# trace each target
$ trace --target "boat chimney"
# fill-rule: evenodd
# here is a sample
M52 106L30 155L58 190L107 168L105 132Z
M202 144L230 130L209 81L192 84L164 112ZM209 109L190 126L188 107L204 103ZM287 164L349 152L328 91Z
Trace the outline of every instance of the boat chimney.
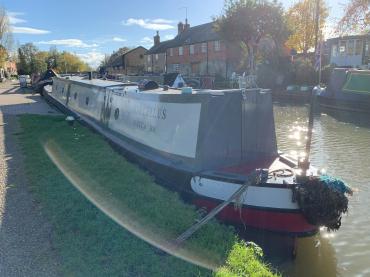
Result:
M178 34L181 34L184 30L184 24L180 21L178 24Z
M154 37L154 46L156 46L160 44L160 40L159 31L156 31L156 35Z

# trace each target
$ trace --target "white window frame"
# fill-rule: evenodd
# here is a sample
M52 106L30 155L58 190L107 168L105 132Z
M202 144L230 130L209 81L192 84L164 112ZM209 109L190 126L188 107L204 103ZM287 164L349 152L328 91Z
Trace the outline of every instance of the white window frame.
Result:
M213 42L214 46L214 51L220 51L221 49L220 45L220 41L218 40Z
M362 55L363 51L363 40L361 39L356 39L355 42L355 49L354 54L357 55Z
M183 46L181 46L178 48L178 52L179 56L183 56L184 52L184 50Z
M195 54L195 52L194 45L190 45L189 48L189 54L191 55Z
M148 55L147 58L147 62L150 63L151 61L151 55Z
M338 45L337 44L333 44L332 47L332 57L337 57L338 55Z
M158 61L158 57L159 58L157 53L156 55L155 53L155 60Z
M346 55L347 45L347 41L343 40L341 41L339 41L338 49L339 55L343 56Z
M201 45L201 52L203 53L207 53L207 43L205 42L204 41Z
M351 56L354 55L355 51L355 40L353 39L351 39L347 41L347 55Z

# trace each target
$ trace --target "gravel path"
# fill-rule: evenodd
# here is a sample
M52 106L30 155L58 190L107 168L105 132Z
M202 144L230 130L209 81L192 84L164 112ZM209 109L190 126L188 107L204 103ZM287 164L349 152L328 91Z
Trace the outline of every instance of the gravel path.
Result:
M28 190L27 185L27 181L24 174L22 164L22 156L19 147L16 142L16 133L21 131L15 115L25 113L50 114L58 113L42 100L39 95L33 95L22 90L10 83L0 84L0 276L58 276L59 260L58 256L51 244L51 227L42 215L36 203L32 200L32 196Z

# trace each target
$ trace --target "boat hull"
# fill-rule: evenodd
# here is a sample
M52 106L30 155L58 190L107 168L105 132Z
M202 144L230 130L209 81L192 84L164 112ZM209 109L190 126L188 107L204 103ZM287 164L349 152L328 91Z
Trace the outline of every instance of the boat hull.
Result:
M82 123L103 135L110 142L114 148L155 176L159 183L164 185L172 190L180 192L184 199L193 203L197 206L209 210L225 200L232 191L222 194L222 198L216 195L210 196L197 190L192 181L199 172L204 172L208 169L224 168L229 165L242 163L250 165L251 169L260 167L248 160L258 157L268 161L277 158L275 136L269 132L275 127L269 121L271 107L255 108L258 102L267 103L264 99L267 95L263 95L261 99L251 93L253 99L244 98L238 93L228 95L223 99L217 98L200 97L198 101L190 100L190 104L200 104L198 130L195 152L193 147L187 147L184 153L183 149L167 148L160 141L156 148L149 145L159 137L152 137L147 141L138 141L136 134L125 135L132 127L126 125L126 129L111 124L111 120L117 120L115 111L118 107L122 111L129 110L133 113L138 112L142 118L150 116L154 126L158 126L157 122L164 113L158 103L168 102L167 97L149 96L156 104L146 105L147 109L144 114L139 104L130 105L135 102L130 100L141 99L129 93L114 94L116 98L112 96L115 91L105 88L89 88L84 85L82 90L74 91L70 83L59 80L57 92L55 83L52 89L44 88L44 98L65 113L74 115ZM219 214L220 219L233 224L245 224L251 227L296 236L310 235L318 230L317 226L308 225L293 199L291 188L285 188L281 199L283 206L272 206L268 203L275 192L272 185L272 192L266 191L258 196L266 199L259 203L251 205L244 202L240 210L235 210L232 204ZM248 140L234 141L241 138L246 131L239 127L244 124L248 126L248 131L260 132L257 137L268 138L268 142ZM245 119L240 120L226 119L210 120L210 115L214 116L214 111L222 108L236 118L245 115ZM229 174L241 184L245 181L248 171L244 174ZM239 111L235 103L252 100L253 105L245 104ZM215 137L220 130L222 134L209 145L205 141L211 137ZM257 120L248 113L258 113L258 109L261 115ZM125 103L119 99L128 96L133 97ZM259 129L261 119L265 124L265 130ZM131 122L136 122L140 119L130 119L128 115L124 117ZM229 145L226 152L220 146ZM230 187L227 179L223 188ZM205 130L201 127L206 126L214 127ZM133 126L141 131L140 124ZM225 99L229 106L222 105ZM255 151L264 148L266 152ZM189 102L186 95L184 102ZM172 111L168 107L165 111ZM166 136L167 140L172 136Z

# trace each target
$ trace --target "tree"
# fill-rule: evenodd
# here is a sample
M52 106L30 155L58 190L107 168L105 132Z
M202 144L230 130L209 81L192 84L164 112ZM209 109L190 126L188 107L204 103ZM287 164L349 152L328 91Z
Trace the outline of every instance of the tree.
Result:
M226 0L224 6L223 14L216 19L216 28L219 32L222 38L226 41L233 44L240 45L241 51L246 50L248 62L248 68L251 74L255 74L255 54L257 53L260 42L268 39L273 42L274 48L277 54L289 34L288 29L283 16L283 7L275 1L271 2L266 0Z
M9 22L8 17L4 8L0 7L0 40L1 42L3 38L6 33L8 33L9 29Z
M77 56L68 52L64 51L59 56L58 61L58 65L57 70L62 73L71 72L78 72L89 71L90 67L85 63Z
M30 75L31 74L33 69L32 64L34 61L34 57L38 51L38 49L31 43L27 43L23 45L21 45L18 49L18 65L17 63L18 72L21 76L21 74L26 74Z
M46 71L47 70L48 58L49 53L45 51L38 51L32 56L31 61L30 67L32 73L38 73L40 74Z
M1 44L0 47L0 66L1 68L8 59L8 53L6 49Z
M316 7L316 0L301 0L290 8L289 9L286 14L287 22L292 32L287 41L286 44L289 48L293 48L299 52L306 54L309 50L315 47L315 29ZM326 20L328 16L328 10L324 1L322 0L320 2L319 17L319 35L324 27Z
M341 34L346 33L351 33L362 32L369 28L368 27L370 23L370 0L350 0L344 11L344 15L341 19L338 24L337 29Z

